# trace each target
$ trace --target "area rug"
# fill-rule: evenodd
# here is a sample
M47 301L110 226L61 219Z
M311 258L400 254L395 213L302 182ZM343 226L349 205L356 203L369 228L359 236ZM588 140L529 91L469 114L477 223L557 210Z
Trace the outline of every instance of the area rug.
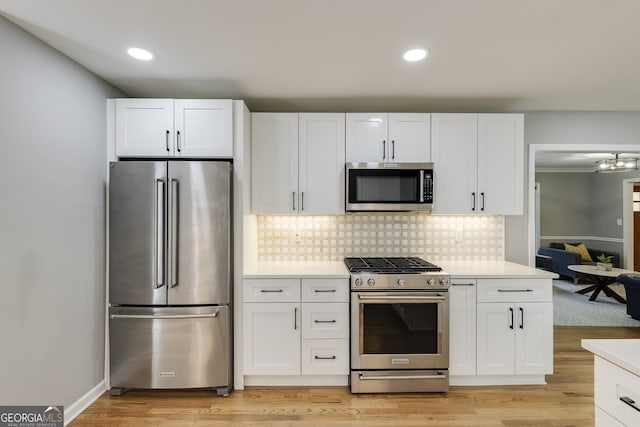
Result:
M634 319L626 314L626 306L601 293L595 301L589 301L590 293L582 295L574 292L590 285L575 285L571 281L553 280L554 325L563 326L631 326L640 327L640 321ZM612 289L624 297L624 287L620 285L612 285Z

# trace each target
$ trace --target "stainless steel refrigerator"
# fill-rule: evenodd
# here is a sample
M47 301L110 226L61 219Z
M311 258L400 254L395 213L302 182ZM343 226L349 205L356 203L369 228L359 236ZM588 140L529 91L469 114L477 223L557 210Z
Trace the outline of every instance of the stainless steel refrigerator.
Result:
M109 208L109 341L111 394L120 394L130 388L215 388L219 394L227 395L232 387L231 291L232 287L231 217L231 163L220 161L119 161L110 164Z

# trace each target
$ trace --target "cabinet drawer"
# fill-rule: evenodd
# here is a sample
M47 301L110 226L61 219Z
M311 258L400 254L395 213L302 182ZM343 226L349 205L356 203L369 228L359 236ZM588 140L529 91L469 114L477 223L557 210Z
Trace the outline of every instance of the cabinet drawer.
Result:
M550 280L546 279L478 279L477 294L477 298L478 302L552 302L552 285Z
M305 339L312 338L316 339L321 338L349 338L349 308L348 303L304 303L302 311L302 337Z
M302 375L349 375L349 339L308 339L302 341Z
M300 279L244 279L244 302L300 302Z
M595 404L609 414L614 414L616 419L626 426L640 426L640 377L633 374L597 356L596 355L594 363L595 367L594 396Z
M348 279L302 279L302 302L349 302L349 283Z
M606 412L600 408L596 406L595 409L595 427L625 427L625 425L621 423Z

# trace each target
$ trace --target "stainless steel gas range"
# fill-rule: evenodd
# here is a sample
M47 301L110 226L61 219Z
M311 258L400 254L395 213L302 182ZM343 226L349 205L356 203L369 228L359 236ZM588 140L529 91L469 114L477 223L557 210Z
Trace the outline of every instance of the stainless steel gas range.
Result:
M351 304L351 392L356 393L409 392L443 392L449 389L448 367L449 363L449 276L438 267L418 257L388 257L384 258L345 258L345 263L350 272Z

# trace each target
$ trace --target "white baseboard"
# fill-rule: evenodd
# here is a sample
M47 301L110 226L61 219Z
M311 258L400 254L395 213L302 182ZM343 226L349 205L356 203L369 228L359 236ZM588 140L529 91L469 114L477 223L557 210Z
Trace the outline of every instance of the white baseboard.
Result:
M86 393L79 399L64 409L64 426L68 425L72 421L94 402L107 390L105 381L103 380Z

